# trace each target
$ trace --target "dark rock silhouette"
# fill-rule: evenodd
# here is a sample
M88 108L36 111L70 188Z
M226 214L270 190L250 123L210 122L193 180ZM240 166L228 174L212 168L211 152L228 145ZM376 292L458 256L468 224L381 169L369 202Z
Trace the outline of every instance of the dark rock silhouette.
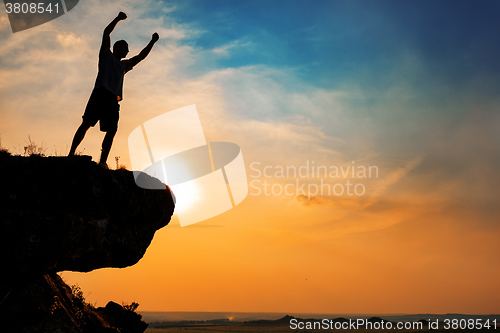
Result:
M147 190L136 186L132 171L105 169L84 156L67 157L13 156L0 153L0 263L2 270L0 281L0 327L2 332L10 332L9 327L15 332L50 332L58 329L62 332L119 332L144 332L145 324L138 314L124 309L117 303L92 311L71 293L70 289L55 272L67 270L85 272L104 267L127 267L135 264L143 257L157 230L167 225L173 213L175 203L169 187L162 185L164 190ZM119 320L127 322L128 329L120 328ZM151 181L161 184L157 179Z
M256 320L246 321L245 320L244 325L251 326L281 326L286 325L284 326L289 326L292 319L296 319L299 321L313 321L316 319L304 319L287 315L283 317L275 320L264 320L266 319Z
M120 305L114 302L109 302L106 307L102 307L98 308L96 312L110 325L119 329L120 333L126 333L143 332L148 326L142 319L141 315L131 311L125 309Z
M66 270L85 272L104 267L126 267L135 264L142 258L156 231L169 223L174 208L174 204L169 190L147 190L136 186L132 172L125 170L108 170L83 157L29 157L11 156L0 158L0 264L3 269L20 273L41 274Z
M343 317L338 317L340 318L336 318L331 321L334 323L341 322L339 323L349 322L349 320Z
M13 286L1 304L0 319L2 332L94 332L98 333L103 332L118 333L119 331L111 327L95 313L86 311L85 306L79 299L73 296L71 288L67 286L57 274L38 275L30 278L24 278Z
M388 322L390 321L383 319L379 317L372 317L368 319L367 318L367 322L375 323Z

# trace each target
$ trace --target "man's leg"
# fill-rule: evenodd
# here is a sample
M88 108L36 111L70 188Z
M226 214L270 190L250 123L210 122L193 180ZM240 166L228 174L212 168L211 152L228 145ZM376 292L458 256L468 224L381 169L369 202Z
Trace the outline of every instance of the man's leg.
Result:
M78 146L82 141L87 131L91 126L91 125L83 121L82 123L75 133L71 148L69 153L68 156L73 156L75 153L76 149Z
M102 144L102 150L101 157L100 159L99 164L106 165L106 163L112 144L115 135L117 130L115 129L116 130L107 131Z

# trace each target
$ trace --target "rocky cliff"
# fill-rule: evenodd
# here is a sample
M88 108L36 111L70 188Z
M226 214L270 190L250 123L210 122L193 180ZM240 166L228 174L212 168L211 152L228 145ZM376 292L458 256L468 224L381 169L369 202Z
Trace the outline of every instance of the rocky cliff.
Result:
M24 311L37 312L38 322L47 324L26 328L26 332L52 332L51 319L64 324L59 328L61 332L85 331L85 320L74 316L84 310L84 306L78 307L78 300L69 294L66 286L55 273L66 270L85 272L104 267L127 267L135 264L143 257L156 231L168 224L174 209L175 200L169 188L153 178L164 190L147 190L136 186L131 170L110 170L103 168L84 156L68 157L13 156L3 153L0 157L0 264L3 272L0 282L0 331L4 332L10 320ZM86 318L91 322L98 322L107 316L103 309L98 319ZM58 313L65 312L64 319L54 317L53 311ZM107 330L116 329L117 323L113 326L102 324Z

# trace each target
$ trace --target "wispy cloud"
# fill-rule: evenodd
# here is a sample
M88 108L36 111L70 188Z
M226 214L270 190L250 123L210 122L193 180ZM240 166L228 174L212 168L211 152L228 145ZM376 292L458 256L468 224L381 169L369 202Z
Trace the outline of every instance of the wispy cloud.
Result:
M227 56L230 54L230 50L236 48L246 47L251 45L253 44L249 41L245 42L240 41L239 39L228 44L218 47L215 48L211 50L214 53L219 56Z
M420 156L408 162L403 166L394 170L390 171L388 175L383 179L379 182L376 182L375 188L370 196L370 200L365 204L364 203L363 208L366 208L376 203L379 198L385 193L390 186L395 184L399 181L420 164L422 160L422 156Z

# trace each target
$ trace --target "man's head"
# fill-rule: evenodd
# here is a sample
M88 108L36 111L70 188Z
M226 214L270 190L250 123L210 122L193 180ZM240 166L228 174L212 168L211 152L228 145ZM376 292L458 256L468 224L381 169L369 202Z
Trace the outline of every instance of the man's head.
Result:
M120 59L125 58L129 51L128 47L128 43L124 40L120 40L116 42L115 42L113 46L113 54Z

